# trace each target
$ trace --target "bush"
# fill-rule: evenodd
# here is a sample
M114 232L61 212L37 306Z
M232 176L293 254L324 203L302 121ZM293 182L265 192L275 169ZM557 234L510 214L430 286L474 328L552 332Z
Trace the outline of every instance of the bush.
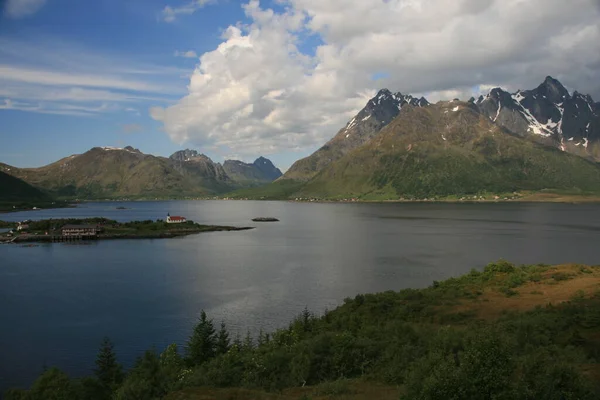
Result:
M518 292L513 290L509 287L502 287L498 290L504 294L507 296L505 297L511 297L516 296L519 294Z
M567 280L572 279L572 275L564 272L557 272L551 275L551 277L556 281L563 281Z
M513 264L505 260L500 260L496 262L488 264L484 269L484 273L488 274L503 273L512 273L516 270Z

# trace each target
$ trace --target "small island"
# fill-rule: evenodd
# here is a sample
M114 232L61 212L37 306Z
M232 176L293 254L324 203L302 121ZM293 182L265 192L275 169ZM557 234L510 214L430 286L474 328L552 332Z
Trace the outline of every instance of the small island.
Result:
M235 231L253 229L252 227L241 227L210 225L202 225L185 219L181 222L173 223L175 216L167 220L153 220L121 222L105 218L96 217L81 219L50 219L35 221L27 221L16 223L9 223L0 221L0 226L12 228L11 232L0 234L0 243L45 242L54 242L84 240L129 239L150 239L179 237L204 232L227 231Z
M252 221L257 222L278 222L279 220L279 219L271 217L255 217L257 218L253 218Z

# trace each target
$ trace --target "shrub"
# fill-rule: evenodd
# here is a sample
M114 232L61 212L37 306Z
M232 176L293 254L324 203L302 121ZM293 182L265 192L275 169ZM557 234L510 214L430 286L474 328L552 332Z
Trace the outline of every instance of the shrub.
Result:
M556 281L563 281L567 280L572 279L572 275L564 272L557 272L551 275L551 277Z
M488 274L503 273L511 273L515 271L515 268L513 264L505 260L500 260L496 262L488 264L484 269L484 273Z
M501 287L499 291L503 293L507 296L505 297L511 297L515 296L519 294L518 292L513 290L509 287Z

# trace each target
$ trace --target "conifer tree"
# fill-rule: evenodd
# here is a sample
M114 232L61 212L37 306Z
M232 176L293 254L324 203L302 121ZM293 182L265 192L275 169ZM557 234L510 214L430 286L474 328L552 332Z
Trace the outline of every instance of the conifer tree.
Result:
M122 382L124 376L123 373L122 366L118 363L114 352L113 345L109 338L104 337L95 361L96 367L94 370L95 375L104 389L111 391Z
M216 350L217 354L223 354L227 353L230 348L230 344L229 333L227 332L225 323L222 321L221 323L219 332L217 337L217 341Z
M199 321L194 328L193 332L188 341L186 349L187 361L190 365L199 365L209 360L215 356L216 348L216 335L212 320L208 319L204 309L199 320Z
M254 347L253 340L249 330L247 330L246 336L244 340L243 346L244 350L252 350Z

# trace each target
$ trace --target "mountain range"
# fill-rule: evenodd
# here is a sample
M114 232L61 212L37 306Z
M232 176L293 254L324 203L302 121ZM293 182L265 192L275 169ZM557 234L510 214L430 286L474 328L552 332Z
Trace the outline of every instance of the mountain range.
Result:
M260 156L253 164L227 160L223 165L214 162L207 156L188 149L176 152L168 158L145 154L132 147L128 146L124 148L106 147L96 147L82 154L73 155L39 168L18 168L0 163L0 171L18 178L49 195L59 198L74 199L139 198L172 198L210 196L241 188L268 183L281 176L281 172L268 160Z
M425 99L382 89L327 143L311 155L294 163L286 173L275 182L259 190L241 191L235 195L244 197L277 198L311 197L328 198L357 197L361 198L394 199L405 197L445 196L487 192L496 193L545 189L580 192L600 192L600 103L595 103L589 95L572 94L557 80L549 76L536 89L510 93L500 88L494 88L485 96L463 102L456 99L432 104Z
M389 199L545 190L600 194L600 104L574 90L572 94L557 80L548 76L537 88L510 93L500 88L493 88L486 95L463 102L458 99L431 104L427 99L382 89L330 140L311 155L295 162L284 175L267 158L260 157L250 164L234 160L216 163L207 156L190 149L177 151L168 158L145 154L133 148L96 147L82 154L70 156L41 168L17 168L0 163L0 171L19 179L44 195L67 199L146 198L172 198L213 196L228 193L234 197L287 199L301 197L335 198Z

